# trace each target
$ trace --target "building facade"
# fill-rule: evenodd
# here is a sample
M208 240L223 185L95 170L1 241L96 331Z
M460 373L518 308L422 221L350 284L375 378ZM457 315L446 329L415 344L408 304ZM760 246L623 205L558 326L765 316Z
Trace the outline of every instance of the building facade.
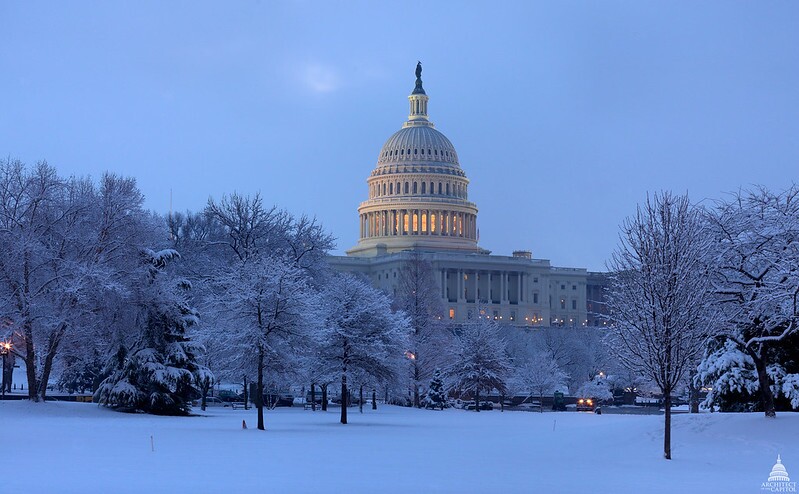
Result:
M343 256L330 256L333 269L364 274L378 287L395 296L401 270L414 250L431 264L447 317L459 323L476 317L490 317L513 325L534 326L578 326L595 325L599 318L589 317L588 307L598 307L597 301L588 302L588 295L602 294L596 285L605 279L600 273L588 273L586 269L553 267L548 260L534 259L529 251L517 251L511 256L493 255L478 246L477 206L468 200L469 181L460 165L458 154L449 139L437 130L428 116L428 98L422 85L421 65L417 65L415 87L409 98L410 109L408 119L385 143L378 154L377 164L367 180L368 198L359 207L360 237L358 243Z

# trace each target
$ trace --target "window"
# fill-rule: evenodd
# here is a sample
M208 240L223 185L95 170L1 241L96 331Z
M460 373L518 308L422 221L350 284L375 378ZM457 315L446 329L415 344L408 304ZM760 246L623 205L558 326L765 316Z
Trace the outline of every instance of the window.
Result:
M538 277L534 277L533 280L534 283L538 283Z
M577 300L572 300L572 310L576 310L577 308Z
M572 285L572 289L574 292L577 288L577 287L576 285Z
M450 308L449 311L449 319L454 319L455 315L455 310L454 308Z
M417 182L414 182L413 185L413 194L417 194Z
M407 182L405 182L404 187L404 193L407 194L409 193L409 183Z
M561 290L565 290L565 284L561 284Z
M565 309L565 299L561 298L560 301L560 305L561 309Z
M442 184L440 181L438 184L438 194L441 195L442 193Z
M538 304L538 293L534 293L533 296L533 302L534 304Z
M389 193L393 195L394 193L394 189L393 184L392 182L389 186Z
M421 188L421 192L422 194L426 194L426 183L424 182L422 182Z
M415 148L414 151L414 155L418 154L418 149Z
M404 155L404 150L405 149L401 150L401 154Z

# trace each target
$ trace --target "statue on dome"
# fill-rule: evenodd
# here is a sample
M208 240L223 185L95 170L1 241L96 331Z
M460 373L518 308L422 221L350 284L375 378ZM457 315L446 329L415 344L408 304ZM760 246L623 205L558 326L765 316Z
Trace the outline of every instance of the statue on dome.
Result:
M415 72L416 76L416 80L415 87L413 94L426 94L422 86L422 82L421 78L422 70L421 62L418 60Z

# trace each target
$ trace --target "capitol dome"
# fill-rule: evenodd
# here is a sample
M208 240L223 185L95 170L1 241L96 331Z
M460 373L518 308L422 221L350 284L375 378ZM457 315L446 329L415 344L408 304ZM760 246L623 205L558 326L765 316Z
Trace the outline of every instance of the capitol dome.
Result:
M789 482L790 479L786 470L784 466L781 461L780 455L778 455L777 463L773 467L768 479L769 482Z
M421 78L421 64L417 64L416 85L409 98L410 110L408 119L399 130L389 137L379 152L376 166L367 180L369 191L368 200L363 202L358 209L360 217L360 238L357 246L348 251L349 255L370 256L407 250L447 250L479 252L477 245L476 205L468 201L468 179L460 166L457 153L451 141L435 127L428 117L428 97L423 88Z

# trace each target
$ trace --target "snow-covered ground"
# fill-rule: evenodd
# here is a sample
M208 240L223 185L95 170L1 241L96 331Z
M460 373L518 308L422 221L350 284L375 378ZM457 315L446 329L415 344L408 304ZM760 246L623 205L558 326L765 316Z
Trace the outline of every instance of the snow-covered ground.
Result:
M760 414L682 414L674 416L673 461L661 460L662 416L615 415L568 412L563 413L432 411L383 406L377 411L351 409L351 424L343 426L338 423L338 410L310 412L299 408L268 411L266 432L255 430L255 411L214 409L195 417L178 418L116 413L89 403L37 403L0 401L0 421L6 457L0 483L0 492L228 493L249 492L286 492L424 493L433 492L482 493L550 492L573 493L759 492L779 454L790 475L799 477L799 414L782 414L775 420L767 420ZM250 429L242 430L242 420L246 420Z

